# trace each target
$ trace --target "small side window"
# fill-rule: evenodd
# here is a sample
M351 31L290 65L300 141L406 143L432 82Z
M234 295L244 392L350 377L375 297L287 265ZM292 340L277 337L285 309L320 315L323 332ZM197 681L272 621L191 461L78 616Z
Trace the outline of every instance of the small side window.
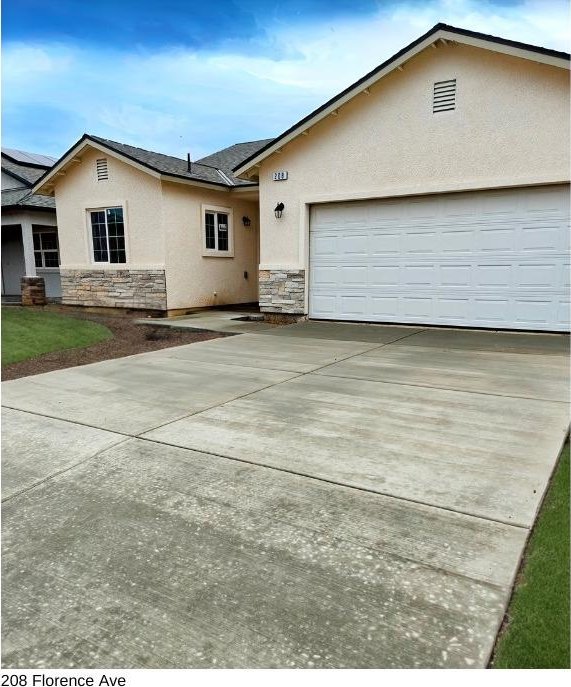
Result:
M203 206L203 256L233 257L232 213L229 208Z

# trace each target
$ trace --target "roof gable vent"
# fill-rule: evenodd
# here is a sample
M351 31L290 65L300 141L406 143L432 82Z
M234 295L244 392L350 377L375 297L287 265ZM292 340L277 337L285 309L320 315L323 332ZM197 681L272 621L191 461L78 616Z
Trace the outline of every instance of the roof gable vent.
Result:
M434 82L433 93L433 113L455 110L456 102L456 79L451 79L449 80Z
M99 181L108 180L109 176L108 175L108 171L107 158L101 159L96 159L96 166L97 180Z

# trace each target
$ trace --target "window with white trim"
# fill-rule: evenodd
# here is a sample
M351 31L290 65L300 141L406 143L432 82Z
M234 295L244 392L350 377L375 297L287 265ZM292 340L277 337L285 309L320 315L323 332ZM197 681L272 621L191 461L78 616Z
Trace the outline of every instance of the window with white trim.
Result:
M38 268L55 268L59 267L59 251L57 231L51 230L43 230L33 229L33 238L35 266Z
M123 207L112 207L89 211L91 233L93 261L97 263L126 263L125 237Z
M212 256L233 257L232 217L231 208L203 206L203 254L207 256Z

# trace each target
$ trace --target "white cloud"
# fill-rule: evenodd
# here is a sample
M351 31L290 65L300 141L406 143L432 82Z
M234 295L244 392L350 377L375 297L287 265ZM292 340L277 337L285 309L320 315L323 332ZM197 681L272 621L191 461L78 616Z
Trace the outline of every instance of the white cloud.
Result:
M3 53L4 128L5 144L27 148L31 140L40 152L60 154L85 130L141 146L183 156L188 149L195 158L236 141L271 136L284 129L440 21L462 27L562 50L568 50L568 6L564 0L526 0L518 5L499 6L480 0L431 0L421 6L401 2L391 7L382 6L373 16L280 27L271 39L281 59L244 52L206 53L180 49L124 54L58 44L33 45L5 43ZM42 111L51 113L42 119Z

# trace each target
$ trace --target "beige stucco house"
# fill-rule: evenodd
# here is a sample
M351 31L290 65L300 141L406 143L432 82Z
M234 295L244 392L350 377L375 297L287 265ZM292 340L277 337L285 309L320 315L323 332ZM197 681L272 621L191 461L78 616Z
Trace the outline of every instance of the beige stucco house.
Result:
M60 239L63 303L152 309L176 313L189 308L256 301L268 316L536 330L567 331L569 322L569 54L439 24L275 139L236 145L193 163L86 135L37 182L34 192L55 195Z
M238 144L195 162L148 151L86 134L36 183L35 192L55 196L59 231L62 304L155 310L173 314L196 307L258 302L258 182L244 181L234 176L231 168L269 142L261 141Z
M292 317L539 330L569 330L569 55L440 24L233 168L238 177L260 183L260 304L263 311Z

